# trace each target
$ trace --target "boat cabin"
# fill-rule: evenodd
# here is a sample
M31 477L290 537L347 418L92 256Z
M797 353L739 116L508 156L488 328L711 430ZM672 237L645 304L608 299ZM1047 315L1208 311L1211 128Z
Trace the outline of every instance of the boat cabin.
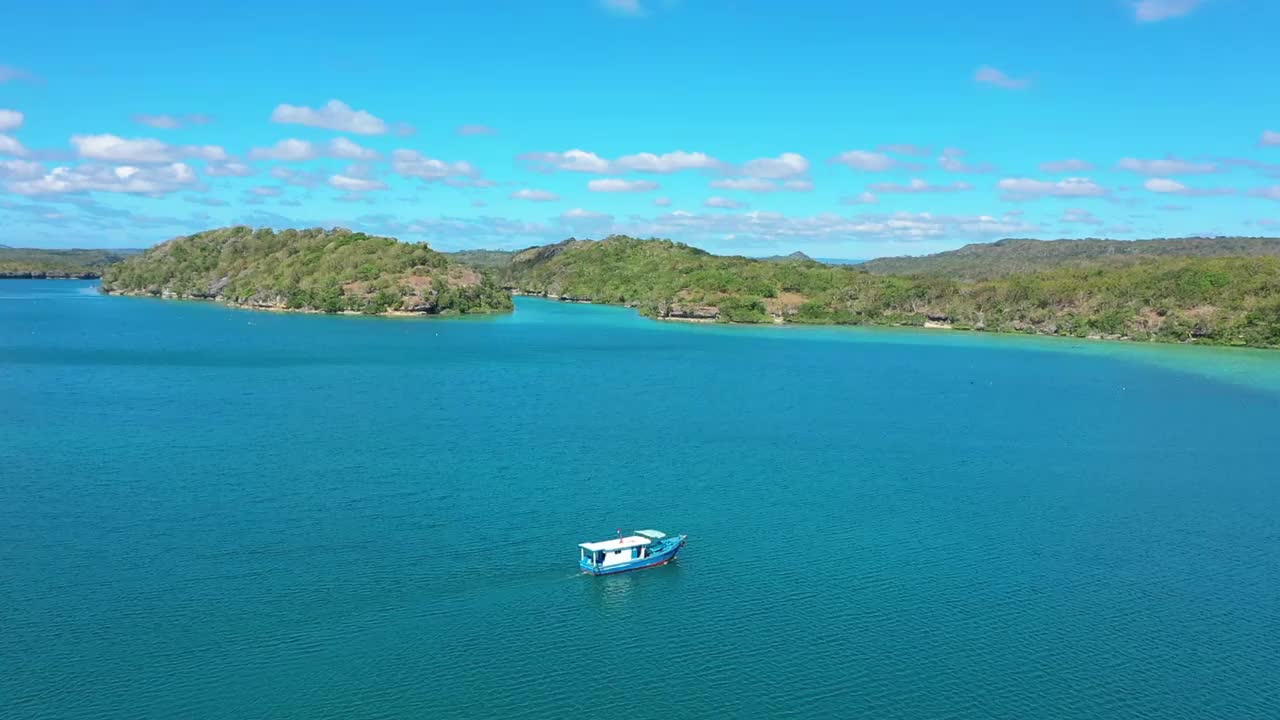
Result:
M660 540L666 537L664 533L652 530L640 530L634 535L597 542L580 544L581 562L586 565L603 568L641 561L650 557L654 552Z

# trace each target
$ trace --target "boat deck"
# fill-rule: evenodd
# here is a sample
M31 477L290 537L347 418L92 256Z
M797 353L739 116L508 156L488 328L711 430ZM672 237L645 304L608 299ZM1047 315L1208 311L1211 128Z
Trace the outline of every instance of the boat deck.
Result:
M641 536L627 536L629 537L616 538L605 541L579 544L578 546L591 552L602 551L612 551L631 548L650 544L652 539Z

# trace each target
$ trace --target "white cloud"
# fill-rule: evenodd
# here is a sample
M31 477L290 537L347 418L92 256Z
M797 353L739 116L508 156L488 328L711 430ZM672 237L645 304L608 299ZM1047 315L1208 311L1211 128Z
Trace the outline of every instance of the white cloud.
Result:
M851 205L876 204L880 201L873 192L865 191L856 196L846 197L841 199L841 204Z
M24 123L24 114L19 111L7 109L0 109L0 133L2 133L18 129Z
M703 204L707 207L711 208L728 209L737 209L747 207L742 203L726 198L717 196L713 196L706 199Z
M1002 88L1015 90L1028 88L1031 84L1031 80L1024 78L1015 78L996 68L989 66L982 66L974 73L974 80L980 83L991 85Z
M1180 159L1173 156L1169 156L1163 159L1152 159L1124 158L1116 165L1120 169L1146 175L1172 175L1214 173L1220 170L1217 164L1209 162L1196 162Z
M497 135L497 130L489 126L477 124L461 125L457 130L457 134L465 136L492 135Z
M814 190L814 185L811 181L802 179L798 180L791 180L784 182L782 186L784 190L795 192L808 192Z
M960 159L967 154L963 150L948 147L944 149L938 160L940 167L949 172L964 173L985 173L995 171L994 166L986 163L970 164Z
M808 172L810 165L808 160L800 154L787 152L782 154L775 158L760 158L751 160L743 165L742 173L750 177L772 179L782 179L791 178L803 175Z
M414 177L428 182L443 181L447 182L453 179L478 177L480 173L471 165L465 161L449 162L425 156L417 151L405 149L398 149L392 152L392 168L397 174L408 177Z
M387 185L380 181L368 178L356 177L344 174L335 174L328 177L328 184L335 189L356 193L387 189Z
M319 153L314 145L308 141L290 138L279 141L269 148L253 148L248 155L252 159L266 159L290 162L311 160L318 157Z
M248 192L253 195L260 197L275 197L280 196L283 192L282 188L271 186L259 186L248 189Z
M1155 22L1186 15L1203 3L1205 0L1140 0L1133 4L1135 19L1140 22Z
M364 110L355 110L339 100L333 99L320 108L316 109L304 106L296 106L285 104L278 105L272 113L271 118L273 122L284 124L295 124L363 135L375 135L384 134L389 130L386 122Z
M701 152L687 152L679 150L659 155L651 153L641 153L620 157L611 164L618 171L634 171L664 173L670 173L688 169L713 169L723 165L720 161Z
M779 190L779 185L772 181L755 178L729 178L710 181L710 187L722 189L752 192L773 192Z
M6 183L6 187L12 192L24 195L34 195L90 192L102 192L151 195L156 196L188 188L199 183L199 179L192 168L184 163L173 163L154 167L85 165L73 167L58 167L38 177Z
M330 157L354 160L372 160L378 158L378 153L371 149L363 147L344 137L333 138L328 144L327 153Z
M16 156L20 157L27 155L27 150L17 139L5 134L0 134L0 156Z
M619 178L605 178L588 181L588 189L593 192L642 192L654 190L659 188L659 183L643 180L632 181Z
M0 179L11 180L28 180L40 177L46 172L44 168L40 163L22 160L2 160L0 164Z
M1038 180L1027 178L1006 178L999 181L996 186L1003 192L1004 200L1023 200L1044 197L1100 197L1108 194L1107 190L1088 178L1074 177L1055 182Z
M670 206L672 202L669 197L658 197L653 200L653 205L661 207L666 207Z
M283 180L286 184L304 187L313 187L325 181L324 173L313 171L302 171L283 166L275 166L270 173L272 176Z
M972 190L974 186L963 182L957 182L946 185L933 185L920 178L914 178L906 185L891 183L877 183L867 186L870 191L881 194L900 193L948 193Z
M885 154L861 150L844 151L830 161L841 164L856 170L870 172L879 172L905 166L897 160Z
M561 153L549 152L526 153L518 158L535 170L541 172L551 172L557 170L593 173L609 173L610 163L596 154L579 149L572 149Z
M1148 191L1164 194L1174 194L1192 196L1229 195L1234 193L1234 189L1222 188L1206 189L1189 187L1182 183L1165 178L1152 178L1145 181L1144 186Z
M1083 172L1088 171L1093 169L1093 165L1086 161L1075 158L1064 159L1066 160L1042 162L1039 167L1043 172L1050 173Z
M537 202L549 202L558 200L559 196L552 192L544 190L524 188L510 194L510 199L516 199Z
M1273 200L1280 201L1280 184L1268 187L1260 188L1250 191L1249 195Z
M159 140L146 138L129 139L110 134L94 135L73 135L70 142L76 147L78 155L83 158L108 162L148 164L157 163L173 163L185 158L193 158L216 162L227 159L227 153L219 146L171 145Z
M1264 130L1260 139L1260 144L1270 146L1280 145L1280 132L1269 130Z
M247 164L230 158L228 161L219 163L210 163L205 166L205 174L217 177L245 177L253 175L256 171Z

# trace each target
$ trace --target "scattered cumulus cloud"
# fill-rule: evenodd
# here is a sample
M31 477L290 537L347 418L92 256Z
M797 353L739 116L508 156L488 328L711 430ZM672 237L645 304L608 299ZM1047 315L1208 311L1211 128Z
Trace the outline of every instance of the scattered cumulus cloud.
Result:
M832 163L844 165L852 169L867 172L881 172L900 168L913 169L920 169L920 165L904 163L883 153L861 150L849 150L841 153L829 161Z
M786 179L801 176L808 172L810 165L806 158L796 153L786 152L775 158L760 158L751 160L745 163L742 168L742 173L750 177L770 179Z
M719 168L723 165L720 161L701 152L689 152L679 150L659 155L651 153L641 153L620 157L611 164L616 171L633 171L659 173L670 173L692 169L700 169L707 170Z
M1260 139L1260 144L1266 146L1280 146L1280 132L1269 130L1264 130Z
M387 185L379 180L363 177L357 177L346 174L333 174L328 179L328 185L336 189L351 193L360 193L387 189Z
M378 153L371 149L363 147L344 137L337 137L328 142L327 153L330 157L353 160L372 160L378 158Z
M994 172L995 167L986 163L969 164L962 159L967 153L957 148L948 147L943 150L938 160L939 166L948 172L963 173L983 173Z
M115 167L102 165L59 166L38 176L7 182L6 187L9 191L23 195L47 195L92 192L119 193L158 196L197 185L199 181L194 169L184 163L178 163L147 167L123 165Z
M1163 194L1174 194L1188 196L1234 195L1234 189L1223 188L1207 189L1190 187L1180 182L1165 178L1150 178L1144 182L1144 188L1151 192Z
M219 177L247 177L255 174L255 170L250 166L238 160L228 158L227 162L209 163L205 165L205 173L210 176Z
M805 192L813 190L813 183L807 180L791 180L781 183L775 181L751 177L746 178L727 178L714 180L709 183L711 188L750 192L774 192L779 191Z
M1032 84L1028 78L1015 78L996 68L989 66L982 66L973 74L976 82L1006 89L1015 90L1026 89Z
M1272 186L1255 189L1249 192L1249 195L1271 200L1280 201L1280 185L1276 185Z
M597 173L601 174L609 172L610 166L609 162L593 153L578 149L573 149L563 152L537 152L523 154L517 158L531 169L540 172L552 172L558 170L576 172Z
M364 110L355 110L342 101L332 99L320 108L282 104L278 105L271 114L271 121L282 124L296 124L362 135L380 135L388 132L389 126L385 121Z
M315 145L312 142L290 138L279 141L269 148L254 148L249 153L250 159L263 159L290 162L307 161L318 157L319 153Z
M869 190L874 193L884 194L899 193L948 193L972 190L973 186L967 183L959 182L943 185L935 185L919 178L913 178L907 184L885 183L876 183L868 186Z
M522 188L510 194L511 199L525 200L535 202L549 202L558 200L559 196L553 192L544 190L536 189Z
M213 145L171 145L159 140L146 138L130 139L110 134L95 135L77 135L70 137L79 157L92 160L135 164L171 163L188 158L193 158L216 162L226 160L227 154L223 148Z
M259 186L248 189L248 192L254 196L263 197L275 197L279 196L284 192L281 188L273 186Z
M22 157L28 154L27 149L14 137L0 133L0 156L11 156Z
M1161 21L1186 15L1204 3L1206 0L1140 0L1132 4L1135 18L1138 22L1148 23Z
M588 181L588 189L593 192L608 192L612 193L635 192L644 192L659 189L659 184L655 182L646 180L628 180L620 178L604 178Z
M731 199L718 196L713 196L706 199L703 203L705 207L723 209L739 209L745 207L745 204L739 202Z
M1002 193L1005 200L1027 200L1048 197L1101 197L1108 194L1107 190L1090 179L1081 177L1073 177L1058 181L1045 181L1028 178L1006 178L999 181L996 186Z
M1064 160L1043 162L1038 166L1043 172L1050 173L1084 172L1092 170L1094 166L1090 162L1075 158L1069 158Z
M283 166L275 166L270 172L271 176L283 180L286 184L291 185L305 187L313 187L318 185L325 181L324 173L313 171L302 171Z
M1119 169L1145 175L1160 176L1213 173L1221 170L1217 164L1210 162L1197 162L1180 159L1171 155L1162 159L1142 159L1125 157L1116 164Z
M457 135L468 136L488 136L497 134L497 130L487 125L475 124L461 125L457 130Z
M653 205L660 207L666 207L670 206L672 202L669 197L658 197L653 200Z
M479 183L480 172L470 164L464 161L450 162L428 157L415 150L397 149L392 154L392 170L401 176L417 178L426 182L435 182L440 181L448 183L465 180L471 184Z
M21 127L24 121L24 114L19 111L8 109L0 109L0 133L12 131Z

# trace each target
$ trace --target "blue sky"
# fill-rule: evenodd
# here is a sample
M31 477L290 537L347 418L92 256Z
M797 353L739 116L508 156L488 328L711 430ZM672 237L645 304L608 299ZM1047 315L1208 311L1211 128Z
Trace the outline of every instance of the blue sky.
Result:
M1081 0L864 3L689 0L551 0L547 2L226 2L215 8L161 2L75 3L54 1L6 9L0 42L0 244L54 247L146 246L180 234L230 224L282 227L344 226L450 249L525 245L615 232L668 237L718 251L760 255L800 250L822 257L867 257L931 252L1000 237L1147 237L1198 234L1280 235L1280 42L1280 3L1263 0Z

